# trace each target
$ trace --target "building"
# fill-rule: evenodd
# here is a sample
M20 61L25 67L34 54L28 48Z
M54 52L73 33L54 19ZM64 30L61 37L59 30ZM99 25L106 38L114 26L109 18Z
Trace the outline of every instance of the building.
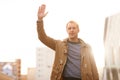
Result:
M113 15L106 18L105 24L104 39L105 55L105 65L104 69L103 80L120 80L120 13Z
M54 57L54 51L47 47L42 47L44 48L37 48L36 51L36 80L50 80L50 76L52 68Z
M0 80L13 80L13 78L12 77L0 72Z
M21 80L28 80L30 79L27 79L27 75L21 75Z
M20 79L21 77L21 61L22 60L18 59L14 62L0 62L0 80L22 80Z
M37 80L35 78L36 72L36 68L28 68L27 76L27 80Z

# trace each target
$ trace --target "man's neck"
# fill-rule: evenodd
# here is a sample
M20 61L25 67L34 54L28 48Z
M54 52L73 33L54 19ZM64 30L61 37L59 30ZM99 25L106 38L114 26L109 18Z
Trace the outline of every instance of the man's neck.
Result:
M79 39L78 38L74 39L69 38L69 41L72 42L79 42Z

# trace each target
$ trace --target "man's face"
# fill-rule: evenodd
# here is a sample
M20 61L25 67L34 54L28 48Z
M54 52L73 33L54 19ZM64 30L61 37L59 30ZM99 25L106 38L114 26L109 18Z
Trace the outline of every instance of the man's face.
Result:
M70 39L74 39L78 38L79 29L77 25L78 24L72 23L68 23L67 27L66 28L68 35Z

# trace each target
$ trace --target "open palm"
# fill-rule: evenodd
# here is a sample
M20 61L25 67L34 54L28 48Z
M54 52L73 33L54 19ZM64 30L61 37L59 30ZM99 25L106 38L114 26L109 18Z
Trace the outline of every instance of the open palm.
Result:
M46 14L45 11L46 6L47 5L43 4L39 7L38 14L38 19L40 20L44 19L42 18L46 16L48 12Z

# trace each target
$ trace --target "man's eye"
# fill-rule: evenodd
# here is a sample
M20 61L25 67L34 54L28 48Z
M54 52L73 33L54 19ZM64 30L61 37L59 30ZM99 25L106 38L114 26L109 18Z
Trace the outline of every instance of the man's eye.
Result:
M67 28L70 30L72 28Z

